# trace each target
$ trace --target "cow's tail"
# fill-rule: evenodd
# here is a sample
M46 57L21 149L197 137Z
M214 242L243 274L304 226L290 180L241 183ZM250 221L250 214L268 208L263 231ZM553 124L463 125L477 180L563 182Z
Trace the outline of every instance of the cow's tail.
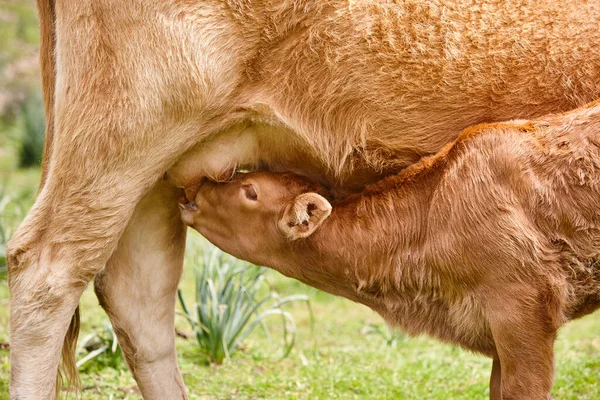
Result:
M40 23L40 62L42 85L46 119L45 142L42 164L40 191L45 183L47 178L54 134L54 115L56 68L55 48L56 44L56 27L55 0L37 0ZM75 358L76 347L80 326L80 313L78 305L74 313L64 340L61 356L61 361L57 376L57 396L62 387L66 386L68 390L78 391L80 387L80 381Z
M75 357L76 353L77 343L80 327L80 309L78 305L72 318L64 340L61 356L61 363L59 367L57 378L57 397L59 399L58 392L64 386L69 391L73 391L78 392L80 388L81 384Z
M54 115L55 93L56 69L55 47L56 41L55 16L55 0L37 0L40 23L40 64L46 121L44 152L42 162L42 171L40 191L46 181L54 134Z

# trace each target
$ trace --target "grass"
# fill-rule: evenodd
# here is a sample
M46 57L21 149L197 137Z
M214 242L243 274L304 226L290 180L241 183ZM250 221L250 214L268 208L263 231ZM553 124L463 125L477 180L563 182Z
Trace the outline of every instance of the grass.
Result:
M45 136L45 122L44 111L41 93L37 92L30 95L23 103L21 107L20 119L22 136L20 139L21 147L19 153L19 166L25 168L39 166L42 160L43 151Z
M212 246L197 247L193 242L188 245L188 259L194 267L195 277L195 304L188 304L181 288L177 292L182 315L188 321L200 348L209 356L211 362L220 364L240 348L240 344L259 326L267 336L271 337L267 322L275 317L281 322L283 342L283 358L287 357L295 342L296 332L296 325L292 314L286 311L283 306L294 302L305 301L310 308L308 296L294 295L282 298L270 287L265 285L265 275L267 268L257 267L233 257Z
M194 339L177 338L177 350L181 368L191 399L475 399L488 397L488 383L491 360L425 337L411 338L387 332L380 317L365 307L324 293L270 271L267 275L268 282L282 295L305 294L310 298L315 321L314 332L310 328L310 315L304 304L290 304L287 310L294 315L297 326L296 343L288 358L280 360L280 346L274 345L258 329L242 342L241 349L220 365L210 364L207 356L200 351ZM600 312L565 326L556 343L556 378L553 393L556 399L600 399ZM82 372L84 389L81 399L140 399L135 383L124 364L91 361ZM102 329L107 320L90 287L82 298L82 337ZM0 283L0 343L8 342L8 287L3 279ZM7 185L12 190L33 192L36 170L14 172ZM9 364L7 350L0 350L0 399L7 399ZM188 265L185 270L181 286L185 295L192 299L194 287L194 270ZM180 330L191 333L189 326L182 316L175 323ZM277 326L273 323L272 336L278 338ZM198 240L194 234L190 240Z

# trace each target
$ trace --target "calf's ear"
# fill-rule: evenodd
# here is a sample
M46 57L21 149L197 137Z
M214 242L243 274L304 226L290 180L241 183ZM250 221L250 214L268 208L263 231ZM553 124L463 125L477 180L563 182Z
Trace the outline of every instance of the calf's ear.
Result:
M320 195L315 193L305 193L296 197L291 203L286 206L283 216L278 224L279 229L284 233L289 240L295 240L307 237L311 235L331 213L332 208L330 203L326 199Z

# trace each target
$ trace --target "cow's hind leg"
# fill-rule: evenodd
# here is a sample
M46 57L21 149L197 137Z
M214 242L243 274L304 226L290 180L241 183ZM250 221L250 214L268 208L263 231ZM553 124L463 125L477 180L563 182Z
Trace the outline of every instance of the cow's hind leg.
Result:
M108 202L102 205L96 205L93 200L83 195L76 199L74 193L65 193L63 208L52 201L60 190L56 189L53 184L47 184L42 191L28 217L8 245L9 284L11 296L11 397L19 399L46 399L54 397L57 367L64 338L81 294L92 277L103 267L120 234L120 220L127 222L130 212L124 205ZM116 199L122 200L125 196L114 191ZM137 201L131 198L132 205Z
M99 159L92 170L90 163L73 156L67 165L51 170L46 183L27 218L8 245L9 284L11 297L11 397L21 399L45 399L54 398L57 367L64 338L81 294L91 279L107 264L130 220L138 203L168 167L166 162L158 162L155 149L147 149L148 160L132 160L117 153L110 164L102 164ZM146 237L140 235L126 240L149 244L148 238L160 236L155 232ZM173 246L181 247L181 230L173 238ZM154 317L172 320L172 314ZM169 308L173 305L173 297L169 297ZM172 159L175 155L166 153Z
M203 138L224 128L238 78L237 56L227 21L229 13L218 13L214 2L160 2L154 3L88 0L54 2L56 34L56 60L54 92L54 133L49 156L46 181L30 213L8 246L9 281L11 300L11 396L20 400L54 398L56 373L64 338L81 294L91 279L107 265L138 204L179 156ZM126 240L143 242L145 238L141 235Z
M185 228L181 221L177 201L177 193L162 180L140 201L106 268L95 278L95 290L101 304L109 315L128 364L145 399L187 399L176 359L174 329L174 305L178 283L181 275L185 242Z
M57 115L58 133L54 148L48 178L30 213L8 245L9 285L11 294L11 397L21 399L46 399L54 397L57 367L64 338L81 294L91 279L107 264L139 201L163 175L172 160L185 150L186 143L180 138L189 134L176 125L154 124L154 131L141 124L124 124L114 118L127 115L121 111L112 119L100 117L93 112L102 105L86 107L92 111L85 114L80 112L81 107L74 104L68 108L69 116L76 114L80 118L64 118L62 113ZM140 236L135 240L144 241L144 237Z

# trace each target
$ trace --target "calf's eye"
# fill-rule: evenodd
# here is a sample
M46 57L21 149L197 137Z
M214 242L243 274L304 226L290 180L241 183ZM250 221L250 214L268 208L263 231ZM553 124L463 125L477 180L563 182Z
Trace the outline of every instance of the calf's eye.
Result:
M256 188L251 184L246 184L248 185L243 185L242 188L244 191L246 197L250 200L256 201L258 199L258 195L256 191Z

